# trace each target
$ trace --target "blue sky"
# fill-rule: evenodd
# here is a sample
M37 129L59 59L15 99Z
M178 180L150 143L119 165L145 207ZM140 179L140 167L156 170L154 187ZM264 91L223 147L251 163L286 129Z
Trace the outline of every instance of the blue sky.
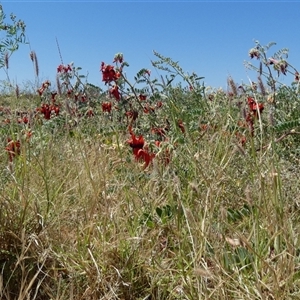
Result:
M156 60L153 50L178 62L185 71L190 73L194 72L205 78L204 83L215 88L221 87L226 89L226 82L229 75L239 84L243 82L249 83L249 79L256 81L255 73L245 68L244 61L250 60L247 52L255 45L253 41L258 40L263 45L273 41L278 44L270 49L270 54L285 47L290 49L288 62L299 69L300 40L299 36L300 2L278 1L58 1L0 1L7 16L12 12L26 23L26 34L31 45L21 45L19 50L10 58L9 75L12 82L21 85L35 82L35 77L29 53L33 49L37 55L40 71L39 82L47 79L55 83L56 69L60 62L56 41L58 39L64 65L74 61L75 66L82 67L82 75L88 74L88 82L104 88L99 70L102 61L111 65L115 53L122 52L125 59L130 65L126 70L127 77L132 81L134 75L142 68L150 68L152 78L164 73L153 68L150 60ZM289 85L293 78L282 75L281 81ZM6 79L5 71L1 70L0 79Z

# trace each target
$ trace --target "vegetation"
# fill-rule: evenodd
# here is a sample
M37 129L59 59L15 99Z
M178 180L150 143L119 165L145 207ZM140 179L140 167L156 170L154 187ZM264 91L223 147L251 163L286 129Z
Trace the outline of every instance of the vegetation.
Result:
M0 119L1 142L0 161L0 299L300 299L299 226L300 222L298 185L299 181L300 121L299 74L286 60L287 49L274 54L271 59L266 57L271 44L264 47L258 43L248 52L251 58L257 59L258 65L247 63L247 67L258 70L257 83L238 86L232 78L228 78L228 91L206 88L197 74L186 74L175 61L156 52L152 66L166 73L160 80L153 78L149 70L141 69L131 83L122 71L128 66L121 53L116 54L112 65L101 63L102 80L107 89L103 90L86 82L79 69L71 64L57 66L57 84L46 81L31 94L23 93L19 88L1 96ZM281 85L278 75L292 72L296 80L289 86ZM38 78L37 55L32 50L31 57ZM174 84L176 78L181 78L181 83Z

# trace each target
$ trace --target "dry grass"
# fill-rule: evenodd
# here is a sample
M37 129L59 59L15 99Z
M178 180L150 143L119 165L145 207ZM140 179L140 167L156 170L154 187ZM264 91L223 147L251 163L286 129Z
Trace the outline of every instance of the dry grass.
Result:
M0 259L1 268L0 293L2 299L254 299L297 299L299 295L299 207L300 199L297 190L299 175L293 168L293 164L277 155L275 145L256 151L262 140L249 142L245 148L239 145L235 134L229 130L228 110L224 108L225 98L223 103L211 103L211 109L216 115L209 127L186 131L184 135L178 129L170 141L172 160L167 166L161 163L158 153L153 165L144 170L142 164L136 162L126 141L129 137L128 133L116 130L108 135L99 129L109 119L85 122L69 130L51 129L52 121L33 125L33 136L27 146L22 147L22 154L9 163L5 150L1 151L0 242L1 246ZM84 134L94 126L94 134ZM217 119L217 127L212 124Z

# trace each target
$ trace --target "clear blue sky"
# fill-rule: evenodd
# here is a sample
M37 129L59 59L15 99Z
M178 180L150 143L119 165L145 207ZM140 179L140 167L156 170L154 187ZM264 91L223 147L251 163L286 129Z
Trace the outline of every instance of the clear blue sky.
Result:
M195 72L200 76L205 76L204 83L215 88L221 87L226 88L227 78L230 74L237 83L248 82L248 76L256 82L256 75L244 67L244 61L249 59L248 52L254 45L255 39L264 45L272 41L278 43L270 51L270 57L273 52L285 47L290 49L289 62L300 70L300 41L299 36L300 2L276 1L149 1L0 1L7 16L12 12L26 23L26 33L31 45L21 45L19 50L11 56L9 74L12 81L21 85L25 82L34 82L35 78L31 61L29 57L30 48L36 52L40 69L40 81L48 79L55 85L56 68L61 63L56 43L56 37L59 42L64 64L74 62L76 66L82 67L82 74L89 74L89 82L104 88L99 70L102 61L111 65L115 53L122 52L130 66L125 70L130 80L141 68L149 68L152 72L151 77L159 76L149 61L155 59L152 49L177 61L186 72ZM292 78L285 78L282 74L282 83L290 84ZM1 70L0 79L6 79L5 72Z

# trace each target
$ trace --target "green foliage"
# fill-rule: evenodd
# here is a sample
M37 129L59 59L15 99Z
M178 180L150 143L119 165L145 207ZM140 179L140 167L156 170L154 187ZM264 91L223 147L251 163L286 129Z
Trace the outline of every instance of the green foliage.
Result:
M287 132L292 130L296 130L299 129L300 125L300 119L296 120L289 121L283 122L277 124L275 128L276 132Z
M152 61L152 65L156 68L165 71L170 74L171 78L172 79L168 80L165 86L167 86L174 80L176 76L180 76L182 80L188 84L190 88L194 89L198 88L199 92L203 90L204 86L199 89L200 86L198 81L204 79L204 77L200 77L195 73L193 72L190 76L190 74L184 72L184 70L180 67L179 62L176 62L171 59L172 58L166 57L155 51L153 51L154 55L160 59L157 61Z
M15 15L11 14L10 16L10 20L12 24L6 23L6 16L3 10L2 5L0 5L0 31L1 35L0 46L0 68L8 68L8 61L10 57L19 47L19 45L26 42L25 31L26 26L24 22L20 20L17 20Z

